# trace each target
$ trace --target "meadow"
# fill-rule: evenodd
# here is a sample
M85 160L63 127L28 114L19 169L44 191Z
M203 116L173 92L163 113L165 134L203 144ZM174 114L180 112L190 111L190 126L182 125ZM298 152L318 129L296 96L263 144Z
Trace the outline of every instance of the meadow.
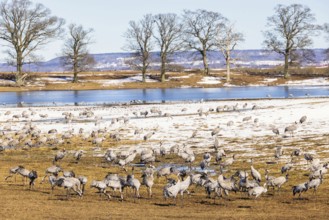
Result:
M22 118L18 120L12 119L12 115L19 114L25 111L35 111L39 114L31 116L31 123L41 130L42 136L49 136L48 130L55 127L58 131L58 138L68 131L74 129L72 137L59 144L48 143L32 147L24 146L24 139L13 149L6 149L0 152L0 191L2 206L0 213L3 219L70 219L74 218L85 219L165 219L169 218L194 219L216 218L225 219L289 219L293 218L304 219L314 218L327 219L329 214L326 210L329 204L327 176L324 175L323 181L315 195L311 189L300 197L292 195L292 186L308 180L310 165L302 155L294 159L294 168L289 171L289 180L283 186L280 192L271 190L256 199L248 196L246 192L232 192L221 198L207 198L204 187L193 185L189 187L190 195L184 194L184 200L178 196L176 202L172 199L163 200L163 190L167 180L163 177L157 178L155 173L155 183L153 189L154 196L149 199L145 186L140 186L141 199L135 199L132 190L124 189L124 200L120 202L119 193L110 191L113 196L112 201L98 194L96 189L88 187L93 179L102 180L108 172L117 173L121 176L131 174L133 165L140 163L140 155L128 166L126 173L119 165L106 162L103 155L109 147L118 154L136 149L138 153L145 149L154 149L159 147L161 141L168 150L176 144L182 147L185 143L194 153L196 158L192 165L192 172L196 173L205 151L215 155L214 138L210 133L219 125L222 129L216 136L220 141L220 148L224 149L227 155L224 161L236 153L238 159L224 171L224 176L229 177L239 170L244 170L250 173L250 158L254 159L254 167L262 174L264 184L265 169L269 170L270 174L277 177L285 175L280 172L282 166L289 162L291 152L297 148L312 155L322 163L328 162L328 117L326 113L329 107L327 99L292 99L290 100L249 100L246 109L242 112L242 106L246 101L234 101L125 106L107 107L54 107L4 108L0 109L0 118L2 130L10 123L12 128L2 134L2 140L8 132L15 140L17 134L28 121ZM46 168L51 166L53 158L57 151L65 148L68 153L58 164L65 170L74 170L75 174L89 177L85 193L82 198L72 194L68 199L64 188L56 188L52 194L48 183L39 184ZM36 170L39 176L33 189L23 183L21 177L5 179L9 169L20 164L30 170ZM179 167L187 167L186 161L174 153L162 157L158 156L154 166L172 165ZM85 134L105 128L104 140L100 146L95 145L91 136L86 139L81 137L78 132L79 128L83 128ZM166 112L171 112L171 117L162 117L154 115L135 117L133 112L142 112L153 108L159 108ZM283 132L285 126L299 119L304 113L308 117L306 123L300 124L293 136ZM232 110L216 112L207 110L225 105L230 106L240 106L240 111ZM80 118L78 113L87 109L94 112L95 116L90 119ZM219 165L212 159L209 169L217 172L210 178L217 179L219 172ZM283 146L284 150L283 156L279 159L274 159L274 152L277 146ZM141 181L141 175L145 167L137 165L134 170L135 177ZM130 118L127 124L120 122L112 124L111 119L126 116ZM74 151L82 149L85 153L78 163L73 157ZM71 112L75 116L70 123L65 122L62 112ZM152 131L156 133L144 142L143 135ZM242 120L247 116L258 119L258 123ZM273 125L280 129L280 135L275 135L272 130ZM134 135L134 130L143 128L142 134ZM48 115L47 119L39 118L40 113ZM191 139L191 134L197 128L197 135ZM114 133L120 137L116 140L110 137ZM226 122L233 120L233 126L227 126ZM203 109L204 114L200 115L199 108ZM172 174L170 178L177 179L177 176ZM255 110L251 110L254 105L259 107ZM12 111L8 116L4 113L8 111ZM186 108L185 113L180 110Z

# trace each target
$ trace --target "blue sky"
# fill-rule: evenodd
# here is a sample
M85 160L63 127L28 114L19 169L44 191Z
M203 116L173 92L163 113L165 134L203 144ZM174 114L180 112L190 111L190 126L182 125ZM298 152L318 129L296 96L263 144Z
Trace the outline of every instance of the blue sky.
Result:
M193 10L198 9L204 9L219 12L230 20L235 22L238 30L244 34L245 38L245 42L236 49L257 49L262 48L263 36L261 31L265 29L266 25L266 18L274 14L274 7L278 4L282 4L286 5L294 3L304 4L311 8L317 19L318 23L322 24L326 22L329 23L329 14L327 10L329 7L329 1L325 0L301 0L297 1L287 0L92 0L31 0L34 2L42 3L52 11L52 14L62 17L66 20L66 26L71 23L81 24L85 27L94 29L93 37L95 42L90 48L91 53L121 52L125 41L123 35L127 28L129 20L139 20L144 14L151 13L153 14L170 12L180 14L185 9ZM59 56L63 41L56 41L44 47L39 53L46 60ZM329 47L329 43L325 42L324 35L314 38L314 48L320 48ZM1 52L0 59L4 56Z

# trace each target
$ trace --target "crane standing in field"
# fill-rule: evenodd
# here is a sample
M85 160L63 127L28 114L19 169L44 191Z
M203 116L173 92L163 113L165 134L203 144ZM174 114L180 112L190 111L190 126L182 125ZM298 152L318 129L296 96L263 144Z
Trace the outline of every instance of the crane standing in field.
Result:
M57 162L61 160L66 156L66 152L65 148L57 152L54 158L53 163L54 165L56 161Z
M253 166L253 159L251 159L251 174L255 181L256 180L259 184L261 181L261 175Z

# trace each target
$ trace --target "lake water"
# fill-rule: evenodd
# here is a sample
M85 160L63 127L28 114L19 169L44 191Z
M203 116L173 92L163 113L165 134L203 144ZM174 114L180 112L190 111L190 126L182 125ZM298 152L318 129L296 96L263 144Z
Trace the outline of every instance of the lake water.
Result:
M215 88L193 88L147 89L134 89L112 90L99 90L77 91L39 91L17 92L0 92L0 103L4 105L30 105L34 106L51 105L69 105L73 104L77 105L94 104L109 104L124 103L161 102L186 101L215 100L249 99L274 98L284 98L321 97L329 97L329 86L261 86L257 87L237 87Z

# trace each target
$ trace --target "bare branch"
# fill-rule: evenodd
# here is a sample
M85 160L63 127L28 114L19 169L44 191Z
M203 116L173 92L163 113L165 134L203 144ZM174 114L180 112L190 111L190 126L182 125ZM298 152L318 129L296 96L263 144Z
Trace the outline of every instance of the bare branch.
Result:
M239 32L236 31L233 23L226 22L221 31L217 34L216 38L218 43L217 42L217 46L222 53L224 57L226 63L227 71L227 82L231 81L230 80L230 64L232 63L231 52L235 49L236 45L242 43L244 40L243 34Z
M89 55L88 46L93 42L90 35L93 31L93 29L84 29L82 25L70 24L68 28L69 30L69 36L66 40L62 53L63 57L62 58L63 65L67 67L72 70L74 75L73 82L78 82L78 73L85 71L89 69L93 66L95 62L92 56Z
M203 10L199 10L193 11L188 10L184 11L183 19L184 27L184 40L185 48L189 50L190 49L198 51L201 55L203 59L204 67L204 73L209 74L208 62L207 55L207 51L214 50L217 44L216 37L222 28L226 19L220 13Z
M168 62L168 57L174 53L182 48L182 43L181 39L182 33L182 29L183 25L179 21L179 17L175 14L159 14L154 16L154 21L156 25L156 31L153 35L160 50L161 68L161 81L164 82L165 80L166 65Z
M25 60L30 60L36 57L34 53L42 46L49 42L50 40L59 36L62 32L61 28L64 24L64 20L55 16L50 16L50 10L45 7L41 4L34 4L29 0L13 0L9 1L4 1L0 3L0 39L6 42L9 49L7 52L12 61L9 62L17 66L16 83L19 84L23 84L24 82L21 77L23 75L22 70Z
M314 24L315 20L315 16L308 7L298 4L293 4L288 6L278 5L275 9L275 14L268 18L267 27L269 28L264 33L265 40L264 41L264 45L266 49L270 50L283 55L285 60L284 74L285 78L289 77L288 71L289 63L291 63L293 59L304 57L305 56L296 56L296 53L292 54L292 52L298 49L303 50L312 45L312 41L311 36L318 35L319 26Z
M153 44L152 39L154 24L153 16L150 14L146 14L139 22L131 21L129 23L129 29L125 32L124 36L126 39L126 44L123 49L134 52L134 56L126 63L129 65L142 71L143 78L143 82L145 82L145 76L146 72L149 67L151 60L151 55L150 53L153 48Z

